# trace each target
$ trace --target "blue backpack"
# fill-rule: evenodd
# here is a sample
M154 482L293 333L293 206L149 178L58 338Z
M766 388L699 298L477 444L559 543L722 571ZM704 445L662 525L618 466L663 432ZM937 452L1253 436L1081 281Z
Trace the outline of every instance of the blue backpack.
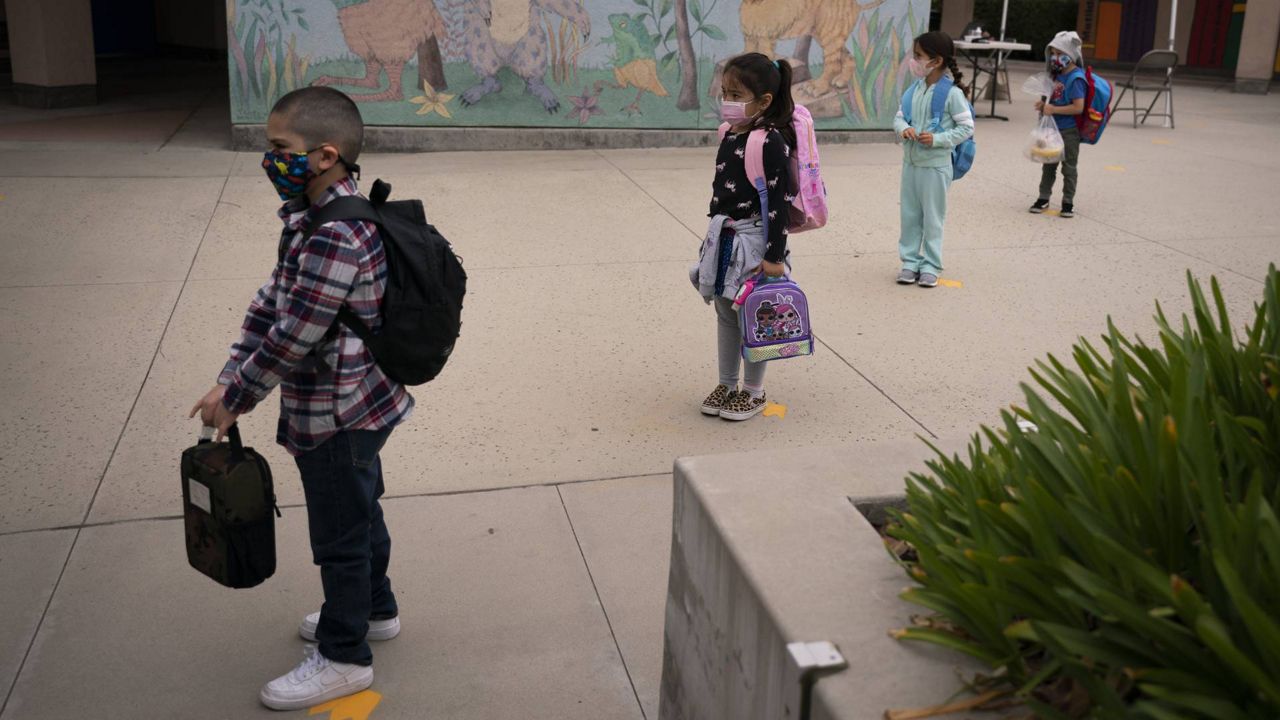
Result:
M972 167L976 153L976 143L971 136L952 150L953 180L961 179ZM950 91L954 85L953 81L944 75L937 83L931 100L932 130L941 129L941 120ZM912 104L915 92L918 86L922 85L923 80L918 80L907 88L902 99L902 112L907 123L912 124ZM973 111L971 103L969 110Z

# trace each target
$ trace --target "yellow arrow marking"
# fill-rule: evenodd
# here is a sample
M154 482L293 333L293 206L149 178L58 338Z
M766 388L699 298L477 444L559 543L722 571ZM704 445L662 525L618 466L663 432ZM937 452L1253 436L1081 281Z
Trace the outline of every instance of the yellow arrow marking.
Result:
M940 278L938 281L939 284L946 287L957 288L962 288L964 284L960 281L956 280L944 279Z
M763 416L768 417L772 416L781 419L785 418L787 411L787 406L767 401L766 406L762 412Z
M1152 140L1152 144L1159 145L1171 145L1172 141L1168 139L1160 138Z
M377 691L367 690L310 708L308 715L331 713L329 720L368 720L373 711L379 704L382 697Z
M1119 172L1125 172L1126 168L1121 165L1110 165L1105 167L1106 171Z

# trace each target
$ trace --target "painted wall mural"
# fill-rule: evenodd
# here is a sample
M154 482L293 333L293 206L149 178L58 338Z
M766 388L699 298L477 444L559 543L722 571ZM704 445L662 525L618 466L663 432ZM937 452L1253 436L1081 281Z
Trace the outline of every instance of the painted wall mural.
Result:
M234 123L261 123L275 100L290 90L307 85L329 85L355 98L368 125L630 128L711 128L717 124L718 68L724 60L746 50L790 58L797 69L796 99L810 108L822 129L889 128L909 75L906 63L912 37L923 31L929 15L926 0L610 0L227 0L231 106Z

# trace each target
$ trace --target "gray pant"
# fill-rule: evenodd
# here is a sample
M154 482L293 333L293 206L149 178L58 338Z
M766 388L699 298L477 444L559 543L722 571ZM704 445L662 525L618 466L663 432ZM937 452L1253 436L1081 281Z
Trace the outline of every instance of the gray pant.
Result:
M733 301L722 297L717 297L713 300L717 315L717 328L719 371L719 382L734 390L738 385L740 368L745 363L744 387L753 389L762 388L766 367L766 362L746 362L742 356L742 334L738 310L733 306Z
M1069 204L1073 203L1077 185L1077 176L1078 160L1081 141L1078 129L1073 126L1066 129L1059 129L1064 142L1064 158L1062 163L1063 185L1063 202ZM1059 163L1043 165L1042 178L1039 190L1039 198L1046 201L1051 197L1056 178Z

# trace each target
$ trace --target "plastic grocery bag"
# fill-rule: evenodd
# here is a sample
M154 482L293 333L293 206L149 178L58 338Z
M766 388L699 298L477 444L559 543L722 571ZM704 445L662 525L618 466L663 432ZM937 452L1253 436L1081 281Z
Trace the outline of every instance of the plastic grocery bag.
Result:
M1044 72L1040 72L1029 77L1022 85L1022 91L1035 97L1040 98L1046 98L1052 96L1054 88L1054 81L1048 73Z
M1061 162L1064 150L1064 142L1055 122L1052 117L1042 116L1038 125L1030 134L1024 150L1024 155L1035 163L1050 164Z

